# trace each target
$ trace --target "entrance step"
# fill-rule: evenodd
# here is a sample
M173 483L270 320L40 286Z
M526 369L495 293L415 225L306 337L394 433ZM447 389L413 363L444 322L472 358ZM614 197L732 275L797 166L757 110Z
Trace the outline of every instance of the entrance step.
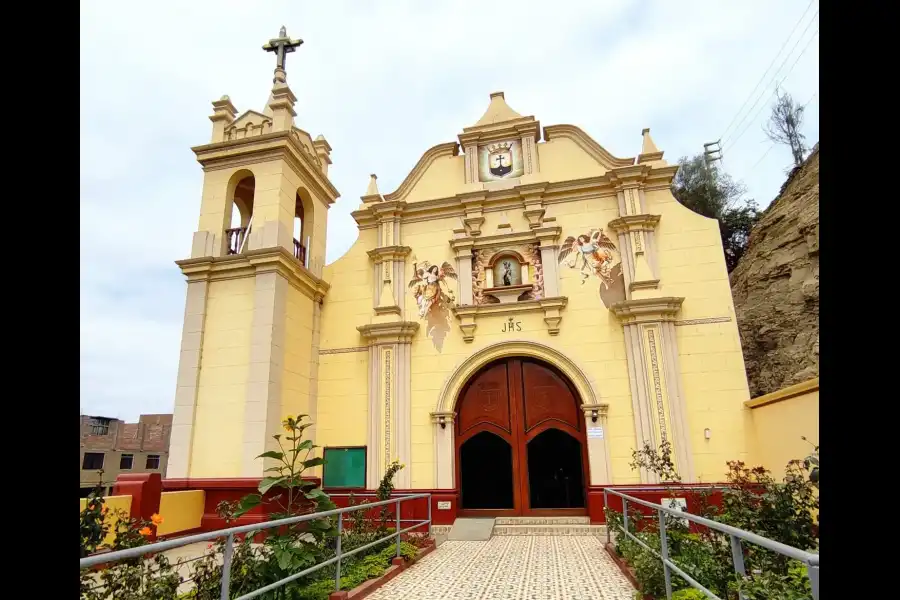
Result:
M584 525L590 524L590 517L586 516L572 516L568 517L497 517L495 524L498 525Z
M454 523L447 537L447 541L486 541L490 539L494 528L495 518L457 518Z
M606 525L591 525L588 516L582 517L505 517L496 519L496 523L493 529L493 535L516 536L534 535L545 536L606 536Z

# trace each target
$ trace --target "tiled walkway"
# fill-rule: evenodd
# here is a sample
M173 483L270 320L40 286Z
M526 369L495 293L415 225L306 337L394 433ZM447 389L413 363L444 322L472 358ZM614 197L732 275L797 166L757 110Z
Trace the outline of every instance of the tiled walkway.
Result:
M486 542L448 541L440 545L438 549L367 597L371 600L393 600L398 598L421 600L633 600L633 587L621 573L603 548L599 538L592 536L496 536Z

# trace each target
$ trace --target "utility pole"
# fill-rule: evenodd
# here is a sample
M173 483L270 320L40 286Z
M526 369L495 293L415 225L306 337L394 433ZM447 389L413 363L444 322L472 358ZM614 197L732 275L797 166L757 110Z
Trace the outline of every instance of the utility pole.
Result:
M704 160L708 168L711 163L722 160L723 156L719 139L717 141L704 144Z
M721 139L716 141L704 144L704 159L706 170L707 189L711 198L713 185L712 178L712 172L711 165L717 161L721 161L723 157L720 143Z

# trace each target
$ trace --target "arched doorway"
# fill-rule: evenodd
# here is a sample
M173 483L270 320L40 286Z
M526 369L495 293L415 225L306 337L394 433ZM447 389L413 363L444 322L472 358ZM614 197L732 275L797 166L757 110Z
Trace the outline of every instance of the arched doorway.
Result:
M464 386L457 403L456 436L457 481L460 489L460 516L539 515L586 515L585 490L588 479L587 448L584 423L578 395L566 377L551 365L534 359L517 357L497 360L480 369Z

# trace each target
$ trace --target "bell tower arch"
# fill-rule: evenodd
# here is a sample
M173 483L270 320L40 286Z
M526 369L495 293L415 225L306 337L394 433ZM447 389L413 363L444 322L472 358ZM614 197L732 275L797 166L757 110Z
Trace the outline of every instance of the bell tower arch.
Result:
M190 258L177 261L188 284L168 470L169 477L259 477L266 465L255 457L268 450L285 414L315 414L320 306L329 286L321 279L325 258L327 213L340 194L328 179L331 147L322 135L315 138L294 124L296 98L287 83L286 57L304 42L290 38L282 26L281 33L262 48L277 55L272 89L264 111L246 110L241 116L227 95L213 102L211 142L192 148L204 172L198 229L193 235Z

